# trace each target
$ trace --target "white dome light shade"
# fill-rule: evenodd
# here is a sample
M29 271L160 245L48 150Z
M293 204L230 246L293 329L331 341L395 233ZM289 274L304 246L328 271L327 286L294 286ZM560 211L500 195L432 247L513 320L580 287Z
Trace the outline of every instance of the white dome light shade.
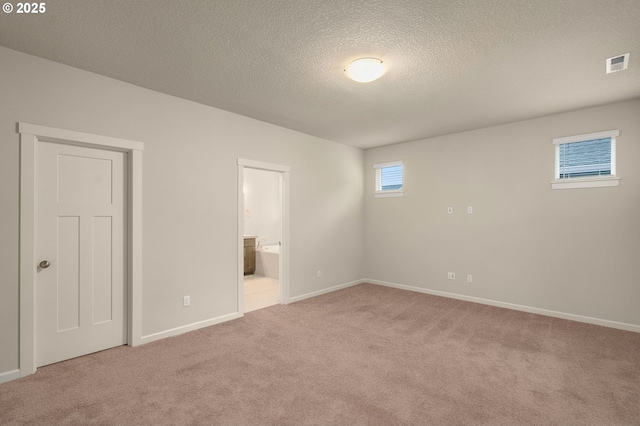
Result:
M351 62L344 70L348 77L357 82L365 83L373 81L385 74L386 68L381 60L373 58L363 58Z

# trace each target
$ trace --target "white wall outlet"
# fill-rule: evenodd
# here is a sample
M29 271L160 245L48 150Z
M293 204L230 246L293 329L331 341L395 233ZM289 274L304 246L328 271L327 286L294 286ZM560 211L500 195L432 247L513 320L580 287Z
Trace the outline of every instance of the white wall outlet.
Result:
M468 206L467 209L467 213L469 214L473 214L473 208L472 206Z
M451 280L455 280L455 273L453 272L448 272L448 279Z
M317 272L317 278L321 278L322 274L322 272L323 271L319 270Z
M453 214L453 207L447 207L447 212L449 215Z
M185 307L190 306L190 296L186 295L188 296L184 296L183 301L183 306Z
M468 283L472 283L473 282L473 278L471 274L468 274L467 277L467 281Z

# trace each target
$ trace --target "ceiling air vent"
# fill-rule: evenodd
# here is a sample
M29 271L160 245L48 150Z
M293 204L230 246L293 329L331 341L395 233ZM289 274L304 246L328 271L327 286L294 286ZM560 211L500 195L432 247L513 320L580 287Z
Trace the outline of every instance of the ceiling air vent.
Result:
M629 60L629 53L609 58L606 61L606 74L611 73L627 69Z

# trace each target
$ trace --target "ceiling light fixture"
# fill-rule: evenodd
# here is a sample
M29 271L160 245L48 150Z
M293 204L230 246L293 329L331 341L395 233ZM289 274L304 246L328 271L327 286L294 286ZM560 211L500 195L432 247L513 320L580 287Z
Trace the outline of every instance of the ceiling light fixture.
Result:
M357 82L364 83L374 81L383 75L386 71L386 67L380 59L372 58L360 58L348 64L344 71L349 78Z

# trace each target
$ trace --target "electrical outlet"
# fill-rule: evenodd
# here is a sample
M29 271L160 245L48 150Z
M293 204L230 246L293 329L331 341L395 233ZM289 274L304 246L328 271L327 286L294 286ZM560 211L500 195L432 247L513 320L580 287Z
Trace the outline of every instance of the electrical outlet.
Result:
M453 214L453 207L448 207L447 209L447 213L450 215Z
M185 307L190 306L190 296L186 295L188 296L184 296L183 301L183 306Z
M473 282L473 278L471 274L468 274L467 277L467 281L468 283L472 283Z
M455 273L453 272L448 272L448 279L451 280L455 280Z
M473 214L473 208L472 206L468 206L467 209L467 213L469 214Z
M322 272L323 271L319 270L317 272L317 278L321 278L322 274Z

